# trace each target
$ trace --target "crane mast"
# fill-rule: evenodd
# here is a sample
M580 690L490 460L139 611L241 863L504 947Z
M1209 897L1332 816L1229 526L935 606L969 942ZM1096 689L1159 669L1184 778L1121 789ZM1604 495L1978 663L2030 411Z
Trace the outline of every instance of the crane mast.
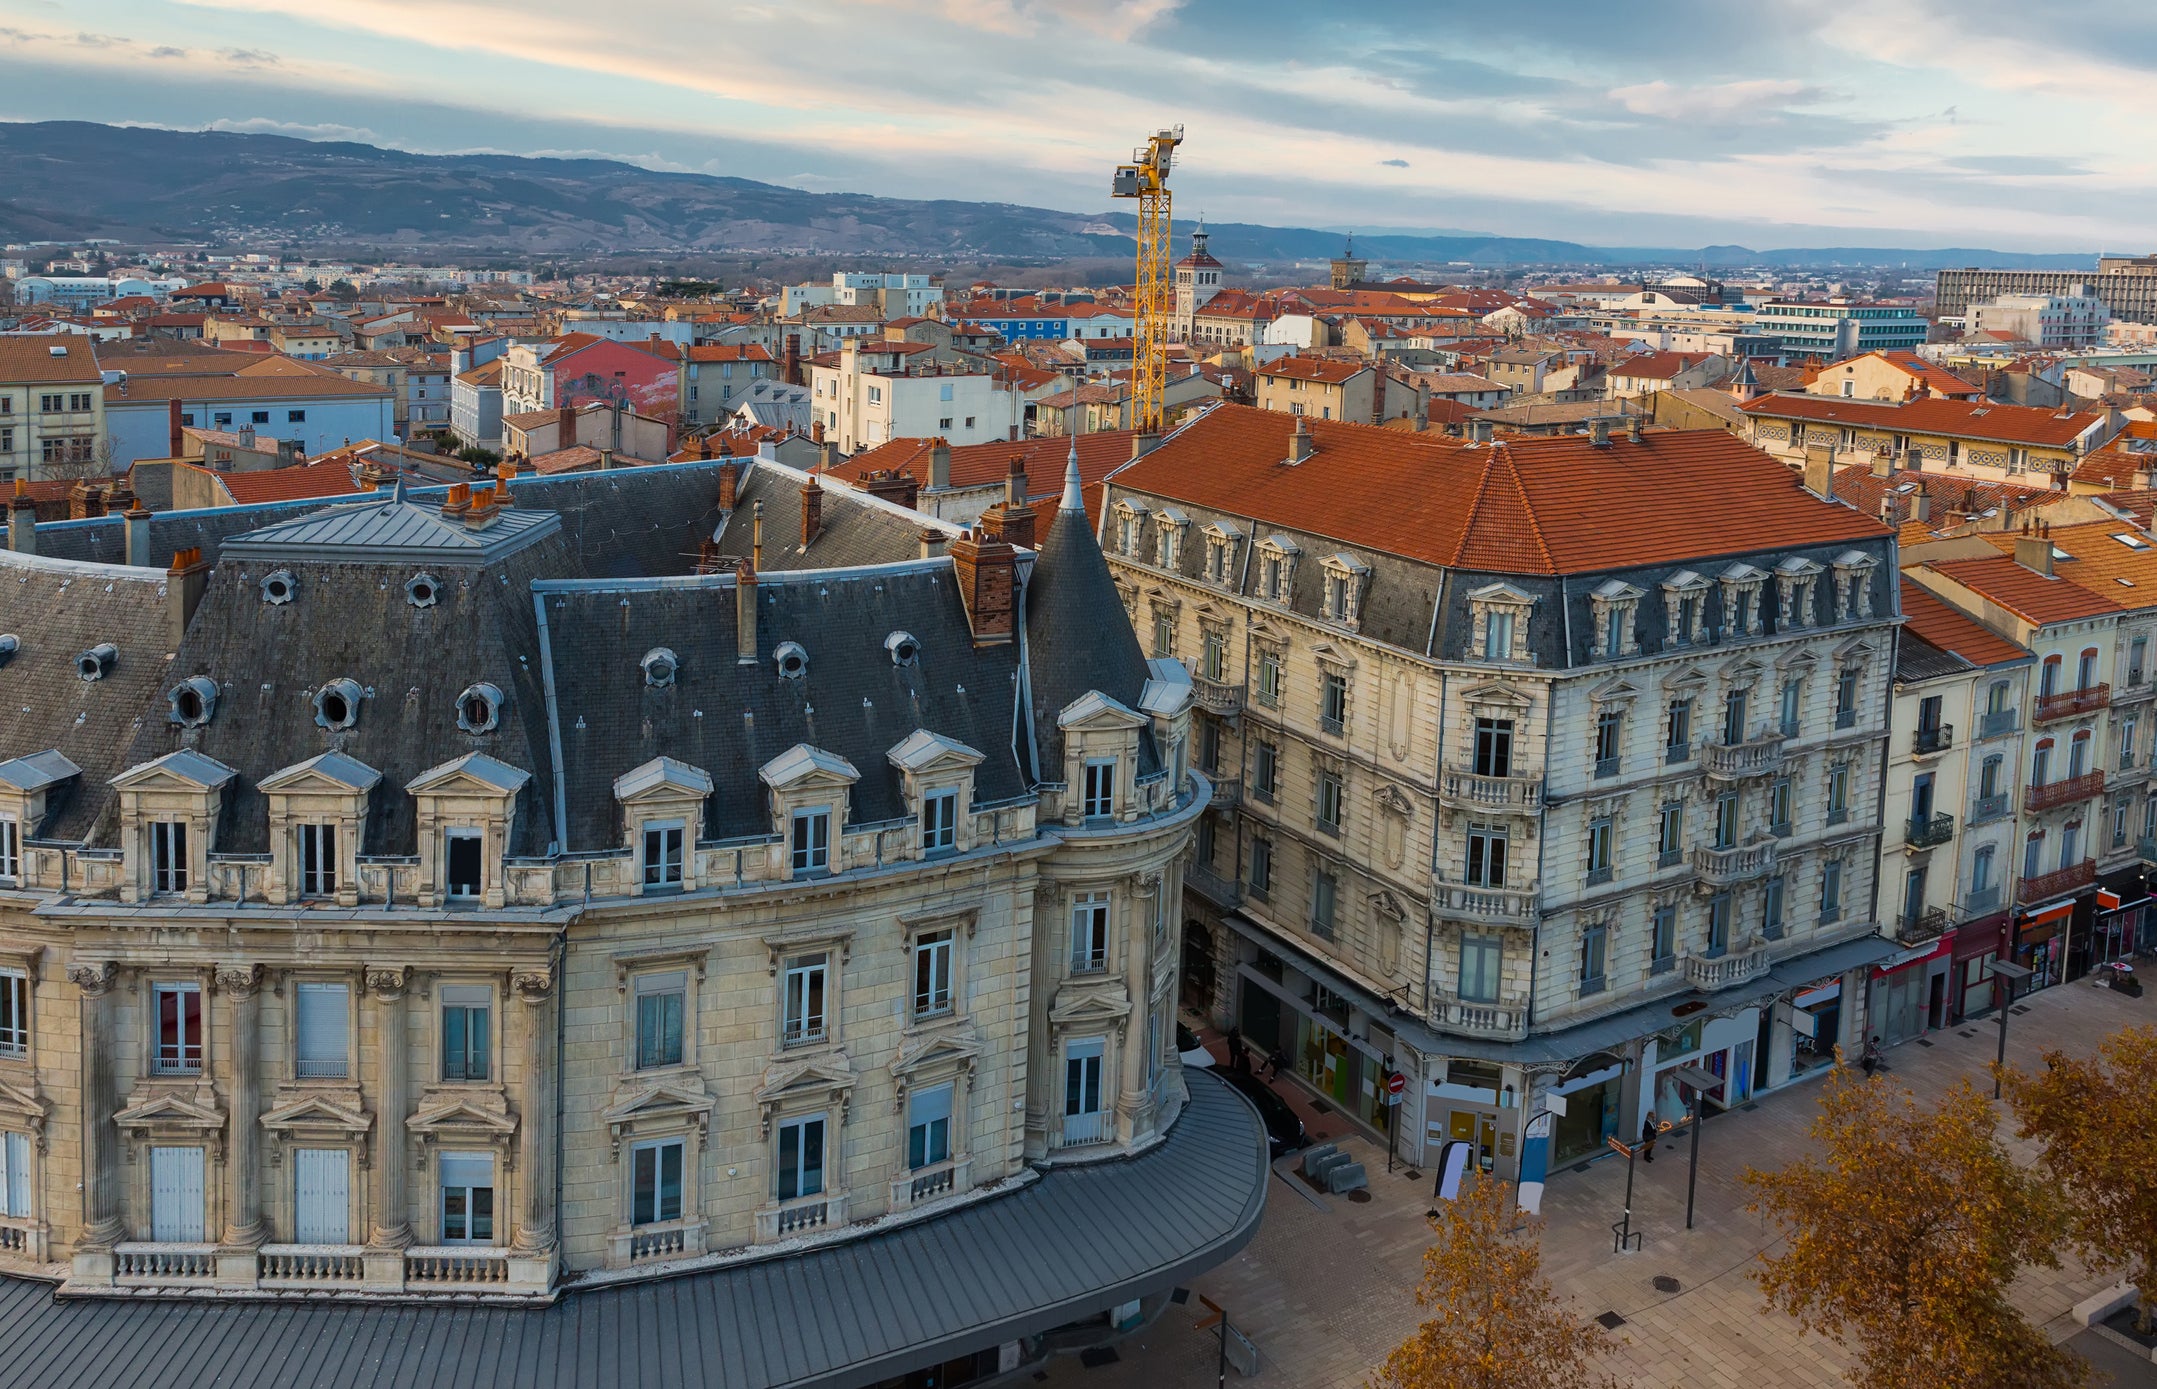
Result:
M1183 126L1158 130L1145 145L1135 150L1133 162L1116 168L1112 196L1138 200L1132 401L1132 426L1142 432L1159 432L1163 425L1163 407L1167 370L1166 352L1174 304L1173 272L1170 262L1172 197L1167 183L1174 151L1183 140Z

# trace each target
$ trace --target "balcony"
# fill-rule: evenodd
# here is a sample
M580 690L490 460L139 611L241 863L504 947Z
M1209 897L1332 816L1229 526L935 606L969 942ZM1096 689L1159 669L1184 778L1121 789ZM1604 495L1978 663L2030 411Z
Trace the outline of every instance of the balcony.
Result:
M1744 983L1766 972L1771 964L1765 942L1756 942L1743 951L1696 955L1689 952L1681 956L1683 974L1688 984L1701 991L1712 991Z
M1513 888L1452 883L1439 879L1433 883L1433 909L1443 917L1487 925L1527 927L1539 921L1539 891L1535 888Z
M1702 748L1702 768L1709 777L1720 780L1738 780L1771 775L1780 770L1782 763L1783 736L1776 732L1758 736L1748 741L1735 743L1707 743Z
M1068 1114L1062 1120L1060 1147L1067 1148L1094 1145L1112 1141L1115 1132L1114 1117L1110 1112L1098 1110L1090 1113Z
M1993 795L1979 797L1974 800L1969 822L1973 826L1991 822L2007 816L2009 808L2009 799L2005 792Z
M1241 882L1222 876L1210 867L1193 862L1185 867L1185 885L1220 910L1231 910L1240 904L1243 895Z
M1451 808L1533 814L1541 808L1542 784L1540 777L1518 776L1485 776L1450 768L1442 775L1440 789L1440 803Z
M0 1260L34 1263L46 1262L46 1232L43 1222L32 1218L0 1216Z
M1965 921L1998 911L2001 905L2001 889L1997 884L1985 888L1971 891L1966 896L1962 905L1962 911Z
M820 1193L785 1201L755 1212L756 1240L761 1243L807 1236L846 1225L846 1196L836 1193Z
M1946 930L1951 921L1951 914L1943 907L1933 907L1914 913L1899 913L1894 920L1894 939L1905 945L1916 945L1936 938Z
M1945 752L1953 746L1954 730L1953 725L1944 724L1934 727L1919 727L1913 731L1913 755L1920 757L1934 756Z
M290 1290L363 1286L366 1280L365 1246L313 1245L265 1245L257 1252L257 1285L264 1288Z
M1930 816L1913 817L1906 826L1905 848L1913 851L1933 848L1948 842L1954 835L1954 817L1950 814L1941 813Z
M2126 682L2113 691L2113 702L2118 703L2137 702L2148 699L2157 694L2157 682L2152 682L2148 670L2130 670Z
M2157 837L2144 836L2137 839L2137 854L2144 862L2157 864Z
M2033 725L2086 714L2105 708L2110 702L2110 685L2101 683L2079 689L2037 696L2032 718Z
M1977 731L1978 739L1985 740L2013 735L2019 732L2019 712L2013 708L1984 713L1980 718Z
M1240 805L1243 798L1243 779L1239 776L1219 776L1207 771L1212 787L1211 808L1217 810L1231 810Z
M705 1220L694 1219L661 1222L634 1227L626 1237L625 1260L629 1264L662 1262L696 1256L704 1252Z
M2105 777L2103 771L2093 771L2039 785L2032 785L2026 788L2024 810L2034 813L2089 800L2103 793Z
M1240 683L1233 684L1209 679L1193 674L1192 681L1194 701L1199 708L1218 716L1232 718L1240 715L1244 706L1245 686Z
M2022 904L2036 904L2050 898L2066 894L2095 882L2096 868L2094 860L2086 859L2078 863L2047 873L2019 879L2017 899Z
M890 1209L895 1212L927 1204L970 1188L970 1158L959 1157L903 1173L892 1182Z
M1476 1002L1438 993L1433 1000L1433 1023L1453 1032L1491 1040L1516 1041L1523 1039L1527 1033L1528 1001L1523 997L1506 998L1493 1002Z
M1711 887L1724 887L1764 877L1772 866L1776 844L1772 838L1753 844L1723 849L1700 847L1692 851L1693 870L1702 883Z
M124 1242L115 1246L114 1283L124 1287L165 1287L212 1286L215 1280L215 1245L138 1242Z

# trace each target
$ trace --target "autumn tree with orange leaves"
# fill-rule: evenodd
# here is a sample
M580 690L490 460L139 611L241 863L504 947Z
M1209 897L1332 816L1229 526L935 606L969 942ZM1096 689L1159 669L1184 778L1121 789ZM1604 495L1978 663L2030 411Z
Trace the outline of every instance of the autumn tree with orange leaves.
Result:
M2075 1059L2053 1050L2043 1052L2044 1069L2028 1076L2011 1067L2001 1072L2005 1093L2019 1124L2019 1136L2039 1143L2042 1167L2058 1182L2068 1199L2070 1238L2091 1266L2124 1270L2139 1291L2138 1326L2150 1330L2157 1281L2157 1028L2130 1027L2105 1038L2094 1057Z
M1606 1332L1568 1307L1541 1274L1537 1222L1516 1231L1511 1187L1471 1172L1455 1200L1444 1202L1431 1222L1437 1238L1427 1250L1416 1302L1436 1313L1390 1353L1371 1381L1375 1389L1587 1389L1591 1386L1617 1386L1617 1379L1592 1373L1593 1360L1615 1348Z
M1830 1075L1811 1129L1815 1150L1777 1172L1746 1171L1751 1207L1778 1225L1784 1239L1778 1252L1764 1253L1752 1275L1773 1307L1788 1313L1808 1330L1842 1339L1858 1357L1848 1376L1861 1389L2064 1389L2082 1382L2084 1361L2055 1347L2008 1302L2005 1291L2022 1264L2053 1266L2062 1217L2051 1187L2016 1164L1997 1139L1991 1103L1965 1079L1929 1109L1884 1076L1867 1080L1840 1066Z

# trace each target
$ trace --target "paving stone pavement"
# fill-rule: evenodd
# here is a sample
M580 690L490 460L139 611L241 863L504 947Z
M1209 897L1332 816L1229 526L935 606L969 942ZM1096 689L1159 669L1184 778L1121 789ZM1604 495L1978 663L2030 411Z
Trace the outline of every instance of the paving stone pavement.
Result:
M1686 1146L1666 1144L1635 1173L1634 1227L1646 1235L1642 1252L1613 1255L1610 1225L1619 1216L1627 1171L1616 1154L1552 1174L1544 1199L1544 1271L1585 1317L1614 1311L1625 1319L1606 1367L1633 1385L1787 1389L1842 1383L1847 1357L1839 1344L1802 1333L1788 1317L1766 1310L1746 1273L1770 1238L1760 1218L1745 1211L1738 1175L1747 1166L1777 1168L1802 1152L1815 1108L1816 1082L1801 1082L1736 1112L1711 1117L1702 1130L1695 1229L1685 1230ZM1370 1170L1373 1198L1368 1204L1313 1193L1279 1163L1260 1231L1239 1256L1195 1280L1191 1288L1222 1303L1263 1356L1259 1383L1303 1389L1352 1389L1419 1320L1413 1293L1428 1235L1429 1180L1387 1174L1384 1149L1359 1137L1335 1138ZM1021 1379L1075 1389L1195 1389L1215 1383L1215 1335L1193 1329L1203 1310L1192 1297L1117 1344L1117 1362L1089 1369L1068 1355ZM2047 1045L2081 1055L2120 1025L2157 1021L2157 994L2137 1000L2078 982L2033 995L2009 1021L2009 1060L2028 1068ZM1889 1052L1890 1075L1922 1096L1938 1094L1965 1073L1982 1081L1997 1044L1997 1027L1988 1019ZM2075 1303L2115 1281L2067 1260L2059 1270L2035 1270L2018 1279L2013 1298L2057 1343L2084 1331L2068 1314ZM2094 1378L2095 1385L2157 1386L2157 1369L2129 1365ZM1679 1292L1656 1292L1658 1275L1678 1279ZM2007 1135L2008 1146L2027 1161L2033 1152Z

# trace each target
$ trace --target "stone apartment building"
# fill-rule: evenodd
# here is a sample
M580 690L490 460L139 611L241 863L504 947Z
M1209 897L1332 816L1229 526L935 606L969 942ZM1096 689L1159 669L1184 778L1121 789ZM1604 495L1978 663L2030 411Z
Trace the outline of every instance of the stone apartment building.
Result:
M659 1271L738 1316L725 1383L795 1383L864 1360L896 1374L956 1357L974 1373L1036 1352L1041 1332L1148 1296L1237 1249L1256 1226L1265 1172L1257 1118L1212 1081L1183 1083L1173 1029L1181 866L1210 784L1187 767L1190 677L1099 617L1117 598L1071 480L1038 548L1023 505L964 531L766 461L712 461L568 478L273 509L11 528L0 673L13 687L0 777L0 1276L63 1279L78 1318L135 1317L136 1293L548 1302L577 1274L578 1317L613 1316L608 1283ZM841 1299L856 1332L796 1336L770 1280L849 1278L867 1238L891 1281ZM311 1316L411 1317L406 1310L257 1309L221 1321L216 1354L263 1354ZM1059 1245L1048 1281L970 1275L1036 1240ZM1081 1181L1100 1230L1071 1228L1064 1190ZM1130 1156L1075 1178L1066 1162Z
M83 475L94 463L104 434L104 384L94 349L87 338L76 334L0 336L0 482Z
M2024 481L2066 488L2060 477L2118 433L2123 419L2109 410L2087 412L1925 396L1894 403L1810 394L1765 394L1744 405L1745 436L1758 447L1796 466L1824 457L1838 464L1870 464L1893 469L1955 473L1993 481Z
M1696 1063L1726 1077L1719 1105L1784 1082L1862 1029L1866 973L1897 947L1877 934L1872 907L1897 602L1891 534L1875 521L1807 494L1788 470L1720 431L1456 443L1224 405L1185 425L1108 481L1104 544L1142 641L1191 665L1200 709L1193 755L1219 787L1186 879L1185 1001L1283 1053L1309 1084L1362 1122L1389 1129L1385 1076L1405 1075L1407 1120L1387 1138L1412 1162L1451 1137L1473 1142L1486 1166L1531 1179L1676 1105L1674 1067Z
M1290 415L1368 425L1396 419L1422 419L1428 412L1429 390L1408 373L1383 363L1372 364L1338 359L1293 356L1270 361L1254 373L1255 402L1260 408Z

